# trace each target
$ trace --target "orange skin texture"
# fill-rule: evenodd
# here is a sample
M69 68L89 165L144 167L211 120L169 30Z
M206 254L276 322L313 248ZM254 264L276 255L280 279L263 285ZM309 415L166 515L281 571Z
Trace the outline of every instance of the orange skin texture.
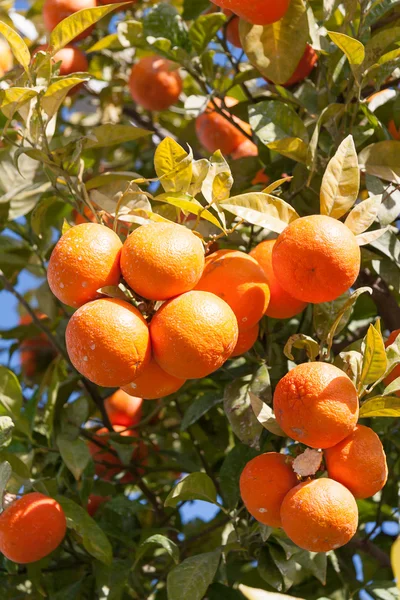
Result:
M273 269L272 262L272 252L277 240L266 240L257 245L250 253L250 254L261 266L266 276L270 290L271 295L269 304L265 314L270 317L278 319L285 319L290 318L302 312L308 304L293 297L286 291L282 287L279 283Z
M250 256L242 252L233 250L220 250L210 255L206 259L203 275L195 289L213 293L227 302L235 314L238 322L239 330L244 330L252 328L260 321L268 306L270 297L270 293L266 276L257 261Z
M96 0L45 0L43 8L43 19L45 28L50 32L62 21L71 15L81 10L89 8L94 8L98 5ZM88 36L95 26L91 26L75 38L75 40L81 40Z
M256 144L250 140L246 139L232 152L231 156L233 160L248 157L254 157L258 156L258 149ZM267 185L271 179L269 177L261 168L257 173L252 181L252 185L263 184Z
M336 299L352 286L359 274L361 257L360 250L355 237L348 227L339 221L327 216L313 215L295 220L280 234L273 249L272 260L274 272L281 286L299 300L312 303L322 303Z
M107 497L91 494L88 499L87 510L88 514L92 517L94 517L97 512L102 504L107 502L112 498L109 496L105 496Z
M286 13L290 4L290 0L251 0L251 2L245 2L242 0L212 0L213 3L220 7L231 11L250 23L258 25L266 25L271 24L281 19Z
M204 254L204 248L201 240L188 229L180 225L171 223L152 223L138 228L130 235L124 244L121 255L121 268L124 278L132 289L142 297L153 300L166 300L193 289L201 277L205 263Z
M236 345L238 337L238 327L236 318L228 304L212 293L198 291L190 291L163 304L152 319L150 326L150 332L154 358L161 368L173 376L186 379L196 379L205 377L220 368L231 355Z
M327 552L347 544L355 534L358 526L358 509L354 497L348 489L339 483L329 478L322 478L304 482L291 489L283 501L281 509L282 526L285 532L292 541L301 548L313 552Z
M108 416L112 425L120 425L126 427L137 425L141 421L142 415L142 409L143 399L138 397L133 396L120 389L105 400L104 405Z
M4 39L0 39L0 77L3 77L13 66L13 55L8 44Z
M42 367L47 366L56 355L54 348L44 333L40 333L35 338L25 339L21 342L20 349L20 358L22 371L25 377L30 378L34 377L38 371L40 371ZM31 323L32 319L30 315L26 314L21 317L19 321L19 325L27 325ZM46 319L46 315L40 313L36 315L41 319Z
M95 472L97 476L106 481L112 481L118 474L127 469L118 456L93 442L88 442L88 448L90 453L95 464ZM147 447L140 441L134 440L132 448L133 452L131 461L137 468L138 474L143 474L143 470L138 465L145 465L148 453ZM94 439L104 446L107 446L109 441L109 430L105 427L98 430L94 436ZM123 436L132 437L136 437L136 432L133 430L127 430L124 426L114 425L113 430ZM135 477L132 473L128 472L117 481L124 484L135 482ZM109 463L107 465L100 463Z
M302 57L293 74L286 82L283 86L291 86L302 81L308 77L314 68L318 60L318 56L314 49L308 44Z
M174 393L180 389L187 380L179 378L164 371L153 358L139 376L127 386L123 390L129 394L137 394L147 400L154 400L168 396Z
M231 356L231 358L243 355L251 349L257 341L259 333L259 324L255 324L252 328L242 331L239 331L238 341L234 350Z
M370 498L383 488L387 480L388 472L385 453L381 442L378 436L371 428L358 424L354 431L340 443L324 451L325 461L329 477L345 486L358 499Z
M387 386L400 376L400 365L397 365L389 374L384 380L384 385ZM397 337L400 333L400 329L392 331L385 344L386 349L390 345L394 343ZM400 397L400 390L393 393Z
M147 110L154 111L160 111L167 110L169 107L177 102L182 91L182 80L176 67L176 64L166 59L156 56L148 56L141 59L133 66L129 80L129 87L133 100L138 104Z
M16 563L25 564L36 562L47 556L59 546L66 534L66 521L64 513L61 507L55 500L40 493L34 492L25 495L8 506L0 516L0 551L10 560Z
M118 236L111 230L105 226L94 223L84 223L71 228L60 239L53 250L48 267L48 283L53 293L60 301L69 306L76 308L101 296L97 290L106 286L117 286L120 278L120 256L122 244Z
M327 363L311 362L298 365L282 378L275 389L273 404L276 418L279 424L288 437L314 448L329 448L339 443L353 431L357 423L359 411L358 396L354 385L348 376L342 371L333 365Z
M68 324L66 332L66 344L70 360L77 370L91 381L101 386L108 387L122 387L135 379L150 361L151 352L149 330L146 322L140 312L130 304L118 299L107 298L96 300L83 306L74 313Z
M195 125L196 129L196 133L199 141L208 152L213 153L218 150L225 154L232 154L243 142L247 141L247 137L227 119L215 110L213 104L209 103L207 110L197 117ZM251 134L251 129L249 125L237 117L233 117L234 121L242 127L247 133ZM237 104L237 100L230 97L225 97L225 104L228 108ZM215 103L221 107L221 101L215 98Z
M297 477L291 466L292 459L286 455L273 452L269 452L256 457L246 464L240 478L240 491L242 499L249 513L259 522L271 527L281 527L280 511L283 500L288 493L298 482Z

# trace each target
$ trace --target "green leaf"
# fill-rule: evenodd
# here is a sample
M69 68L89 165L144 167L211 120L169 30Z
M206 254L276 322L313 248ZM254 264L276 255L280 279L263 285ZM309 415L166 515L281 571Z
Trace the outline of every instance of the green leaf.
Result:
M295 360L292 354L292 350L293 348L305 350L309 359L313 362L317 358L320 352L319 344L312 338L304 334L295 334L290 337L285 346L283 351L285 355L288 359L293 361Z
M255 449L240 443L238 443L230 450L221 466L219 477L223 499L229 509L233 509L239 501L240 497L240 493L239 482L241 473L247 463L258 455L258 453Z
M0 91L0 109L8 119L12 119L15 113L18 112L20 108L37 96L37 91L28 88L12 87L8 89Z
M278 568L272 558L269 551L269 547L263 547L259 553L258 558L258 571L261 577L272 587L278 591L283 591L283 581L282 576Z
M6 416L0 416L0 447L3 448L9 445L12 439L13 432L15 425L13 421L10 417Z
M400 417L400 397L394 396L376 396L366 401L360 408L360 418L379 417Z
M165 44L165 50L168 52L170 48L175 48L183 50L190 51L191 45L186 26L175 6L165 3L159 3L150 10L143 19L143 34L146 40L162 51L164 47L163 41L168 41L168 44ZM158 42L160 39L162 43L159 46Z
M215 550L217 551L197 555L186 559L169 573L167 579L167 584L168 600L202 600L206 593L209 585L212 583L218 568L221 556L221 550Z
M290 223L300 217L291 205L282 200L271 195L260 192L254 192L232 197L221 203L221 207L249 223L268 229L277 233L281 233L286 227Z
M57 445L60 451L61 457L62 459L77 481L79 481L85 468L90 463L91 456L86 442L79 438L72 441L66 437L58 436L57 441Z
M86 50L86 55L95 52L99 52L106 49L113 49L111 50L121 49L121 45L119 42L117 33L113 33L103 37L92 45L89 49Z
M156 534L151 536L141 543L136 553L135 560L136 564L140 560L147 551L154 546L160 546L165 549L177 565L179 562L179 549L177 545L172 541L168 538L160 534Z
M276 418L271 407L267 404L263 402L260 398L251 392L249 392L250 402L255 415L258 421L262 426L264 428L269 431L275 435L282 437L286 437L286 435L281 428L277 422Z
M307 166L313 170L314 170L317 153L319 137L323 125L339 117L343 113L346 105L342 104L335 103L330 105L323 109L319 117L308 147Z
M1 365L0 366L0 404L3 409L3 415L5 411L8 416L16 418L19 417L22 405L22 392L20 384L16 376L12 371Z
M217 501L217 493L213 482L207 474L199 472L197 473L191 473L178 483L169 494L165 501L165 506L175 508L179 502L190 500L201 500L215 504Z
M257 385L253 385L254 381L249 375L245 378L239 379L226 386L224 393L224 409L233 431L240 441L245 444L254 448L258 449L262 430L262 425L258 421L251 406L251 402L249 393L250 391L257 395Z
M360 153L359 158L360 167L366 171L369 175L373 175L382 179L398 184L400 183L400 165L398 159L400 148L400 141L388 140L369 145Z
M342 51L346 55L356 81L360 82L362 73L360 69L365 57L365 49L363 44L359 41L345 34L331 31L327 32L331 39Z
M3 499L6 488L9 480L12 474L12 470L11 466L9 462L5 461L0 464L0 513L3 509Z
M299 138L304 141L308 142L308 135L306 127L301 119L292 107L279 101L270 100L261 102L249 108L250 125L257 136L267 147L269 143L288 138Z
M87 29L115 10L117 10L127 4L125 2L80 10L72 14L60 22L51 32L49 42L49 47L53 56Z
M202 54L207 47L209 43L215 36L219 29L223 26L227 19L223 13L210 13L212 14L201 15L192 25L189 30L189 37L192 43L194 49L198 55Z
M60 79L50 85L41 99L41 106L48 116L50 118L55 115L67 96L69 91L79 84L89 79L89 76L74 74L73 76Z
M378 196L373 196L361 202L355 206L346 219L345 224L355 235L365 232L374 222L377 218L382 202L382 195L376 195Z
M389 47L400 39L400 27L392 26L394 27L389 27L377 32L366 44L365 49L365 59L363 65L363 69L366 71L373 65L379 61L384 54L385 50L390 48ZM390 60L389 56L388 60Z
M157 147L154 158L154 165L156 172L165 191L166 192L178 192L185 194L188 190L192 180L193 171L192 170L192 153L188 154L176 141L171 138L167 137Z
M357 200L360 186L360 175L356 151L353 138L350 134L340 145L335 155L330 161L324 175L321 186L320 199L321 214L330 216L334 218L339 219L351 209Z
M105 124L92 129L90 134L84 142L84 149L93 149L113 146L132 141L151 135L151 131L128 125L110 124Z
M23 67L26 72L28 72L31 59L31 56L28 47L24 41L16 31L8 25L2 21L0 21L0 33L5 37L9 44L12 52L17 62Z
M381 334L374 325L371 324L364 340L365 347L363 354L363 361L360 382L362 384L370 384L374 383L381 378L385 374L387 367L387 361L384 342Z
M205 392L196 397L187 410L182 420L180 430L185 431L189 427L195 423L210 410L222 402L222 397L214 392Z
M67 521L67 526L75 531L81 537L84 548L94 557L101 562L109 566L112 562L112 547L105 533L89 515L86 510L68 498L61 496L55 497L61 506L65 514Z

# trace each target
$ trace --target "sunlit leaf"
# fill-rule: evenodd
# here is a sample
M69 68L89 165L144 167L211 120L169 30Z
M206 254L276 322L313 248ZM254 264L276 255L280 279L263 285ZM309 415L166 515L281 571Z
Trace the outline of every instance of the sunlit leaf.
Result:
M215 504L217 501L217 493L213 482L209 476L205 473L198 472L189 474L176 485L167 497L164 503L166 507L176 507L179 502L191 500L201 500Z
M363 361L360 382L362 384L369 384L373 383L379 379L385 374L387 367L387 361L384 342L381 333L375 326L370 324L364 343Z
M365 49L363 44L359 41L343 33L328 31L328 34L331 39L344 53L348 60L354 76L357 81L360 81L361 77L361 66L365 57Z
M278 423L274 415L271 407L265 403L257 396L251 392L249 392L250 402L255 415L259 423L266 429L275 435L285 437L286 435L281 428Z
M17 62L28 72L31 59L31 56L28 47L24 41L16 31L11 27L4 22L0 20L0 33L5 37L9 44L12 52Z
M330 161L324 175L322 182L320 195L321 203L321 214L330 216L338 219L348 212L357 200L360 183L360 177L357 158L357 154L351 134L341 143L335 155Z
M345 224L356 235L361 234L367 230L374 222L377 218L382 199L382 195L373 196L363 201L356 205L346 219Z
M108 124L104 125L101 125L92 129L90 134L84 143L84 149L91 149L107 147L128 142L151 135L152 132L147 130L132 126L115 124Z
M192 180L192 155L185 151L176 141L171 138L167 137L157 147L154 158L154 164L157 176L159 177L165 192L182 192L184 195L188 190Z
M223 229L221 225L213 214L188 195L169 193L165 193L157 196L153 199L156 201L164 202L181 209L186 212L188 212L208 221L220 229Z
M12 119L14 115L19 109L33 98L37 96L37 91L27 88L12 87L6 90L0 90L0 109L3 113L8 119Z
M50 118L57 113L61 105L67 96L69 91L76 86L89 79L89 76L75 74L73 76L61 79L51 84L41 99L41 106Z
M268 229L277 233L281 233L286 227L290 223L300 217L291 205L280 199L270 195L259 192L254 192L232 197L225 202L221 203L221 207L248 222Z
M392 140L388 140L369 145L360 153L359 158L360 167L365 170L368 174L373 175L382 179L398 184L400 183L400 167L398 159L400 148L400 141Z
M290 337L285 346L283 351L286 357L293 361L294 361L294 357L292 353L293 348L305 350L309 359L313 362L317 358L320 352L319 344L312 338L304 334L295 334Z
M360 418L379 417L400 417L400 397L394 396L376 396L366 401L360 408Z

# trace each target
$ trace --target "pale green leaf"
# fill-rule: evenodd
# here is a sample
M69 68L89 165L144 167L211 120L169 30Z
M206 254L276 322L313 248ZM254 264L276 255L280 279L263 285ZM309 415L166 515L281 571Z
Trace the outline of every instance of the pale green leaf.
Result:
M164 202L173 206L175 206L186 212L188 212L208 221L223 231L223 228L214 215L207 209L206 209L190 196L182 194L165 193L159 195L154 198L155 201Z
M368 385L374 383L378 380L385 374L387 367L387 360L384 342L381 334L374 325L371 324L364 340L365 347L363 354L363 360L360 383Z
M83 472L90 461L91 456L86 442L79 438L72 440L58 436L57 443L62 459L77 481L79 481Z
M307 161L308 147L306 143L302 140L298 138L288 138L283 139L268 143L268 148L293 160L305 164Z
M361 66L365 57L365 49L363 44L359 41L343 33L328 31L328 34L331 39L342 51L346 56L348 60L354 76L357 81L360 81L361 77Z
M80 76L75 73L73 76L60 79L50 85L41 99L41 106L48 116L50 118L55 115L67 96L69 91L73 89L76 86L89 79L89 77L84 75Z
M166 498L165 502L165 506L174 508L181 502L191 500L202 500L211 503L216 504L217 500L217 493L213 482L207 474L201 472L189 474L176 485Z
M292 176L288 176L273 182L270 184L264 189L261 191L265 194L270 194L285 183L290 181L294 178Z
M19 417L22 405L22 392L20 384L17 377L12 371L1 365L0 366L0 405L3 409L2 413L5 413L12 418Z
M168 554L169 554L176 564L179 562L179 549L177 545L171 540L165 536L160 534L156 534L151 536L141 543L136 553L135 559L137 563L147 551L155 546L160 546L165 549Z
M360 408L360 418L381 417L400 417L400 397L394 396L376 396L366 401Z
M373 175L379 178L398 184L400 183L400 164L398 159L400 151L400 141L392 140L386 140L369 145L360 153L359 158L360 167L366 171L369 175Z
M112 124L106 124L95 127L84 142L84 149L92 149L112 146L136 140L137 139L151 135L151 131L128 125Z
M6 490L8 482L12 474L12 468L9 462L5 461L0 464L0 513L3 509L3 500L4 494Z
M248 222L281 234L288 224L299 218L298 214L289 204L282 200L271 195L265 194L261 192L255 192L232 197L221 203L221 207Z
M257 420L262 426L264 428L275 435L282 437L286 437L286 435L281 428L278 423L271 407L265 403L257 396L251 392L249 392L249 396L252 408Z
M258 103L249 108L249 118L252 129L259 139L263 143L269 147L271 143L293 138L298 138L304 142L308 142L308 132L302 120L291 106L287 105L279 101L269 100Z
M0 447L5 447L9 445L12 439L13 432L15 425L12 419L8 416L0 416Z
M12 52L17 62L28 72L31 59L31 56L28 47L24 41L18 33L11 27L4 22L0 20L0 33L5 37L9 44Z
M338 219L348 212L357 200L360 184L360 175L358 166L357 155L352 136L350 134L340 145L336 153L329 163L326 170L322 181L320 194L321 214L330 216Z
M390 395L400 390L400 377L398 377L387 386L385 388L383 392L383 396Z
M218 568L221 556L221 550L215 550L215 551L190 557L185 560L179 565L169 572L167 579L168 600L202 600L214 578Z
M37 91L28 88L12 87L8 89L0 91L0 109L8 119L12 119L14 115L19 109L33 98L37 96Z
M344 224L356 235L364 233L374 222L377 218L382 201L382 195L376 195L378 196L373 196L363 201L356 205L347 217Z
M88 49L86 51L86 55L94 52L99 52L106 49L110 49L114 50L121 47L119 42L117 33L113 33L103 37L94 44Z
M359 246L361 246L369 244L375 241L384 235L391 228L387 227L386 228L374 230L372 231L363 233L356 236L356 240Z

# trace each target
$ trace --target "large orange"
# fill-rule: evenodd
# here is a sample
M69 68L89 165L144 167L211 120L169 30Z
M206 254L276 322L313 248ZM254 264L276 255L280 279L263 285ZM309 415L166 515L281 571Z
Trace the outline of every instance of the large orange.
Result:
M21 367L24 376L28 378L32 378L38 373L42 372L56 356L55 350L48 338L44 333L39 333L33 337L23 339L19 347ZM32 317L28 314L21 316L19 323L21 325L27 325L32 323ZM46 319L46 315L37 312L37 316L41 319Z
M99 297L98 289L107 286L117 286L120 278L120 256L122 244L119 238L113 231L106 227L95 223L84 223L71 228L63 235L54 248L49 262L47 276L49 285L54 295L62 302L72 307L79 307L86 303Z
M270 294L267 279L262 269L255 259L243 252L232 250L219 250L207 257L202 277L196 287L197 290L212 292L227 302L232 309L236 316L240 330L252 328L263 316L269 304Z
M387 386L400 376L400 363L391 371L384 381L384 385ZM386 347L394 343L396 339L400 334L400 329L391 332L385 344ZM400 397L400 390L397 391L393 393L397 394L396 395Z
M109 387L121 387L128 384L143 370L150 360L151 353L149 332L147 324L139 311L131 305L121 300L108 298L96 300L83 306L74 313L67 326L66 335L67 350L71 361L77 370L83 375L98 385Z
M285 532L292 541L300 547L311 552L327 552L338 548L349 542L356 532L358 524L358 511L356 502L353 496L346 487L329 478L321 478L301 483L291 489L283 500L281 511L282 526Z
M105 400L104 405L108 416L112 425L118 425L128 427L136 425L141 421L142 415L142 409L143 399L138 397L133 396L120 389Z
M318 303L328 302L335 299L351 287L359 274L360 266L360 250L355 237L351 230L341 222L331 217L319 215L313 215L295 220L280 234L273 249L272 260L274 271L279 283L284 289L295 297L305 302Z
M240 330L237 343L233 352L231 355L231 358L235 357L240 356L249 351L254 345L258 338L259 330L259 325L258 323L251 328L244 330Z
M287 493L299 482L291 464L292 460L289 456L274 452L269 452L256 457L247 463L240 477L240 491L242 499L249 513L258 521L271 527L281 527L281 522L280 512L282 503Z
M129 80L129 87L133 100L138 104L147 110L156 111L160 111L165 110L177 102L182 90L182 81L176 64L169 60L156 56L148 56L141 59L133 66Z
M200 279L204 266L204 249L201 240L188 229L183 226L172 223L152 223L138 228L128 237L123 247L121 255L121 267L122 273L129 286L138 294L145 298L155 300L165 300L191 290Z
M0 38L0 77L3 77L13 66L13 55L7 42L2 38Z
M333 365L320 362L312 362L299 365L293 369L281 379L276 388L273 401L276 419L283 430L287 435L295 440L314 448L328 448L337 444L353 431L357 423L359 411L357 392L353 383L345 373Z
M367 498L375 494L382 489L386 482L388 473L385 453L381 442L377 434L371 428L358 424L353 432L338 444L324 451L325 460L329 477L339 482L349 489L356 498Z
M236 150L240 145L248 139L232 122L216 111L214 105L210 102L204 112L196 118L196 133L199 141L209 153L213 153L218 150L225 154L230 154ZM251 134L251 128L247 123L234 116L233 119L241 128L249 134ZM237 100L230 97L224 97L225 104L228 108L237 104ZM222 105L220 99L215 99L215 103L221 107Z
M225 9L229 9L243 19L253 24L262 25L266 25L271 24L281 19L286 13L290 4L290 0L253 0L249 1L237 0L212 0L213 3Z
M272 264L272 252L277 240L267 240L262 242L253 249L250 254L261 266L266 276L270 290L270 301L265 314L270 317L280 319L285 319L290 318L300 313L308 304L294 297L282 288L274 272Z
M163 304L154 316L150 325L150 329L154 358L163 370L178 378L191 379L202 378L217 370L231 355L236 345L238 336L238 327L236 318L228 304L213 294L200 291L192 291L181 295Z
M40 493L32 492L18 499L6 508L0 516L0 552L15 563L26 564L38 561L47 556L60 545L66 532L66 518L60 505L55 500Z
M139 376L132 382L123 388L129 394L136 394L147 400L152 400L162 398L176 392L182 387L186 380L169 374L165 371L152 359Z
M52 31L59 23L71 15L81 10L90 8L94 8L98 5L96 0L45 0L43 7L43 19L45 27L48 31ZM93 28L93 26L91 26L74 39L79 40L89 36Z

